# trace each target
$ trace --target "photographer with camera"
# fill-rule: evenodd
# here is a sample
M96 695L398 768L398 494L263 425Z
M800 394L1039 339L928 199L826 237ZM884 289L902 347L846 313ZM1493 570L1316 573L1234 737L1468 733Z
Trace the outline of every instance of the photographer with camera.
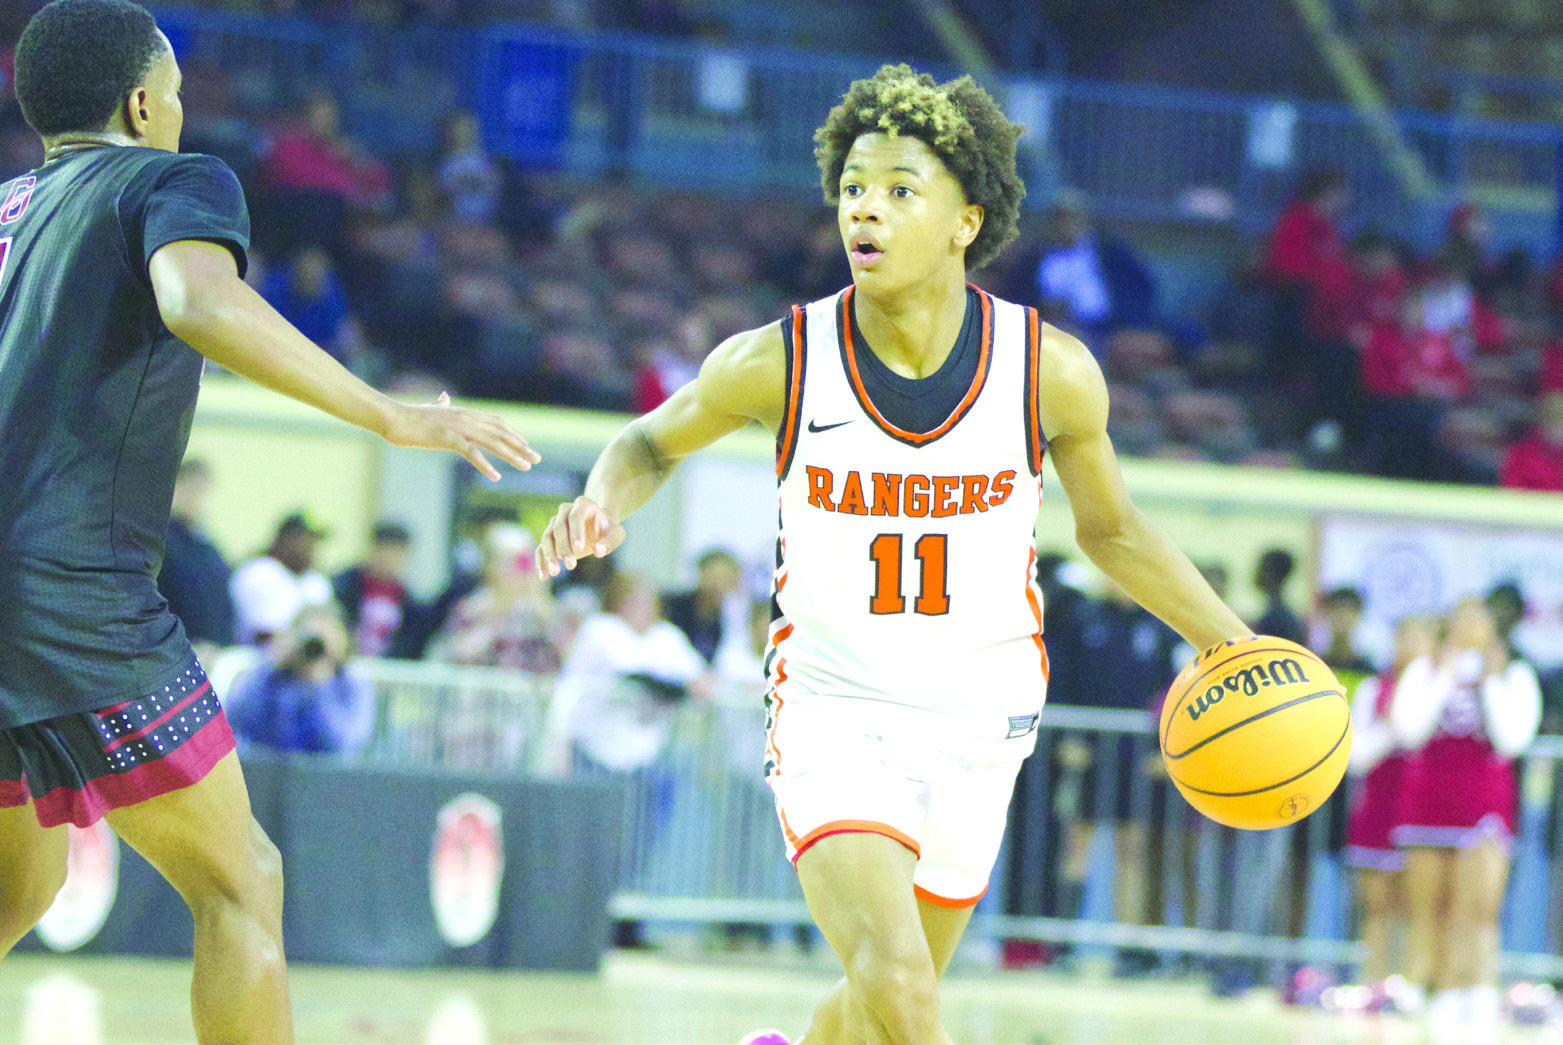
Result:
M354 755L368 743L374 726L375 700L372 684L345 668L352 648L346 628L335 605L307 607L298 614L290 628L275 640L266 660L237 680L231 691L228 714L233 730L242 741L284 751Z

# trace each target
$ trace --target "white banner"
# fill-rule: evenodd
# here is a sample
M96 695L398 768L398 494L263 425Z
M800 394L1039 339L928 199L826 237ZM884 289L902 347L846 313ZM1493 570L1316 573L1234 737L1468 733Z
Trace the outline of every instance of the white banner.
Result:
M1374 660L1386 664L1392 652L1392 629L1396 621L1409 614L1443 614L1463 597L1484 595L1495 585L1508 580L1518 585L1526 600L1526 618L1515 635L1518 645L1541 667L1563 664L1563 532L1509 529L1352 516L1325 516L1321 521L1318 565L1320 592L1343 586L1357 587L1365 599L1365 616L1359 639Z

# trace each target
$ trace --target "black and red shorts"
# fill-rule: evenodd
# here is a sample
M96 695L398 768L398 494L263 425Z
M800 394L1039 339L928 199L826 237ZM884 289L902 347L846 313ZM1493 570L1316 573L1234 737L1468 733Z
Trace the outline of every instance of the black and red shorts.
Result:
M201 780L236 745L219 701L200 665L195 663L159 693L95 711L58 717L0 731L0 808L22 806L31 798L40 824L47 827L68 823L86 828L107 812L187 787Z

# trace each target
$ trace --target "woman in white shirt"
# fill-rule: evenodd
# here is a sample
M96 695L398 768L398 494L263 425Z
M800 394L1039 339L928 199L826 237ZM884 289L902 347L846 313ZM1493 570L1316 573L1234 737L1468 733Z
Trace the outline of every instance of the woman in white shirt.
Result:
M581 626L557 684L550 718L553 735L567 737L576 757L596 767L625 773L651 764L668 741L676 708L694 691L705 692L706 663L680 629L661 618L658 594L649 580L640 574L618 573L610 580L604 598L604 611L587 618Z

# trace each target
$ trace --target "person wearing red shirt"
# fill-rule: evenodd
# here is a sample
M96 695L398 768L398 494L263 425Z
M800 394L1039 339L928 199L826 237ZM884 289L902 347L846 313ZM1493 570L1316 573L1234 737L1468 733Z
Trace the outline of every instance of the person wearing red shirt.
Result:
M1440 477L1441 465L1435 444L1446 405L1462 400L1470 392L1470 375L1456 354L1451 336L1428 328L1425 321L1426 300L1419 290L1404 296L1399 323L1378 322L1370 324L1361 357L1361 380L1365 395L1364 424L1367 433L1366 448L1370 470L1378 474L1415 479L1434 479Z
M1398 321L1405 281L1394 246L1378 233L1364 232L1354 239L1349 257L1326 258L1316 275L1306 315L1310 343L1307 360L1312 384L1311 421L1339 425L1348 443L1354 445L1361 441L1361 396L1359 355L1375 320Z
M301 242L314 242L333 248L339 245L341 222L349 207L380 208L389 203L394 185L389 168L341 132L338 104L332 95L320 90L306 97L299 122L278 132L262 162L262 181L271 198L265 221L256 221L257 229L270 229L279 242L269 245L274 253L288 253Z
M1350 197L1343 173L1332 169L1308 171L1300 180L1296 196L1280 216L1268 240L1263 272L1276 290L1273 342L1276 366L1284 373L1311 370L1307 365L1310 342L1307 330L1308 305L1322 278L1340 275L1346 260L1346 249L1337 225Z
M1505 488L1551 491L1563 491L1563 391L1551 391L1541 399L1539 423L1533 433L1510 447L1500 471L1500 483Z

